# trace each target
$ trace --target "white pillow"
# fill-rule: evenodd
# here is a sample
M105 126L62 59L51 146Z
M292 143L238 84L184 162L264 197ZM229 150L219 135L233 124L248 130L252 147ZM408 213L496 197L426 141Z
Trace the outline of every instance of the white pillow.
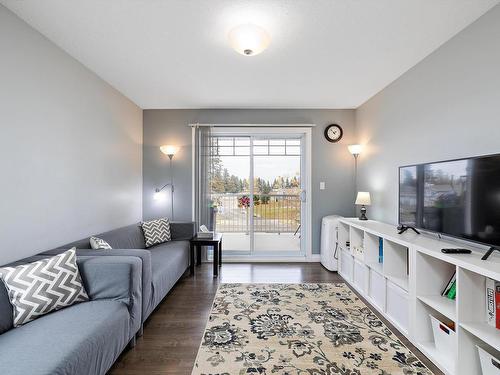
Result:
M6 267L0 268L0 278L4 283L7 290L10 302L13 307L13 326L18 327L52 311L67 307L78 302L88 301L89 298L84 288L76 262L76 249L74 248L50 258L15 267Z
M94 249L112 249L112 248L109 244L109 243L102 239L101 238L92 236L89 240L91 248Z

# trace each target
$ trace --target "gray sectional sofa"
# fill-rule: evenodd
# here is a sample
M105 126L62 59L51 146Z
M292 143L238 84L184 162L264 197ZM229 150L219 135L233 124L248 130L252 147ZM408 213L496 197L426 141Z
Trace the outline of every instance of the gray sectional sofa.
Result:
M136 334L141 335L144 322L189 267L189 241L195 233L195 223L171 223L171 241L145 249L145 240L139 223L94 235L107 241L113 250L91 250L89 238L70 243L21 261L15 262L11 266L31 262L64 252L73 246L77 248L78 264L85 287L91 300L46 315L18 328L12 329L12 310L4 287L0 281L0 375L93 374L105 374L116 360L128 343L134 346Z
M46 315L17 328L12 328L12 311L4 285L0 285L0 374L5 375L105 374L109 369L129 342L134 342L136 333L140 327L141 321L142 290L141 286L142 266L140 260L135 257L122 256L113 258L109 257L79 257L77 263L90 301L80 303ZM15 265L38 260L43 257L36 256L13 264Z
M191 222L179 223L172 222L170 226L171 232L171 241L157 245L146 249L142 229L139 223L95 235L109 243L113 250L92 250L88 238L73 242L43 253L43 255L53 255L58 254L72 247L77 247L77 255L94 256L132 256L141 258L143 274L143 298L142 321L143 323L184 273L189 266L189 240L195 235L195 223Z

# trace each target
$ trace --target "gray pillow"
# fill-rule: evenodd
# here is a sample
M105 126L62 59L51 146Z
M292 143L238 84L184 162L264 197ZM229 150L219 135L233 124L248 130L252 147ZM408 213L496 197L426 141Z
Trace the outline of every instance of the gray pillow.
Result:
M94 249L112 249L112 248L109 244L109 243L102 239L98 237L92 236L89 240L91 248Z
M146 248L153 246L157 244L163 243L171 240L170 226L169 219L165 218L162 218L140 223L144 234Z
M0 282L0 335L5 332L13 328L12 313L12 306L9 301L8 294L7 290L2 282Z
M76 249L73 248L56 256L20 266L0 268L0 277L6 288L10 302L13 307L13 326L17 327L48 313L71 305L78 302L88 301L88 296L84 288L76 262Z

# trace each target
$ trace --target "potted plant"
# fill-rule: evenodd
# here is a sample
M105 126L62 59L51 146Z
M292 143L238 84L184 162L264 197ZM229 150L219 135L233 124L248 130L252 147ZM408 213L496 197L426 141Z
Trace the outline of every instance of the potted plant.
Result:
M209 223L209 228L215 232L216 232L216 216L218 212L218 207L219 207L221 203L220 198L214 198L216 199L211 199L209 205L209 216L210 214Z

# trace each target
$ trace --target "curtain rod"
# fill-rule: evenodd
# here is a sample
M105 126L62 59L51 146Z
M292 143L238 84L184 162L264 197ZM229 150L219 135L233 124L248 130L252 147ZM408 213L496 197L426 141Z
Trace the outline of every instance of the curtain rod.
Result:
M317 125L313 124L218 124L195 123L187 125L190 127L232 127L230 128L237 127L264 127L268 128L295 127L314 127Z

